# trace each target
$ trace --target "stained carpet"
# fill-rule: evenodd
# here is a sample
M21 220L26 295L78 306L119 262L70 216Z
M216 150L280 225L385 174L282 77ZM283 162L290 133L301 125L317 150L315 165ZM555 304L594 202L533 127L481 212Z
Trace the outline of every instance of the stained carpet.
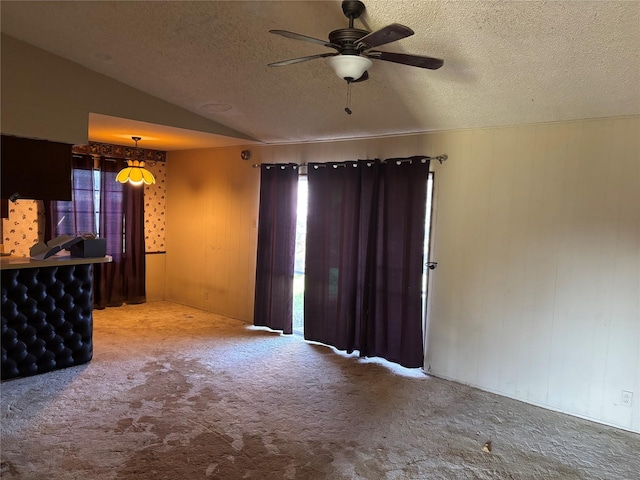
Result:
M27 378L6 381L1 384L1 479L172 479L488 479L637 479L640 471L640 435L579 419L425 375L421 371L394 368L383 363L340 354L328 347L306 343L299 336L281 336L221 316L166 302L94 311L94 358L89 364Z

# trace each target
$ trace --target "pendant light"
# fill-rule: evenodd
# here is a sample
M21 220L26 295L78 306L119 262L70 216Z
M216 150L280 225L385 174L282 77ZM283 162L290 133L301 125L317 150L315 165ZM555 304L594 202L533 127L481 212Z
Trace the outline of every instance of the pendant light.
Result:
M145 160L137 160L138 146L138 142L142 137L131 137L135 142L134 159L127 159L127 166L118 173L115 180L123 184L128 182L133 185L149 184L155 184L155 178L151 172L144 168Z

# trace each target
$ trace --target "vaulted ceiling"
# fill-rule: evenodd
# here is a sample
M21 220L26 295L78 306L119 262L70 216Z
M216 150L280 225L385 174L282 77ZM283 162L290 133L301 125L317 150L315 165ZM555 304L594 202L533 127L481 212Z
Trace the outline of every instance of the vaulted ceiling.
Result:
M434 71L376 60L369 70L369 80L351 85L351 116L345 113L347 86L321 59L275 68L266 66L271 62L333 51L323 46L270 34L269 29L282 29L325 40L330 31L348 26L339 1L69 1L1 1L2 32L265 142L282 143L404 134L437 130L497 126L640 114L640 1L475 1L365 0L366 12L354 22L356 27L372 31L396 22L413 28L415 35L379 48L383 50L444 58L444 67Z

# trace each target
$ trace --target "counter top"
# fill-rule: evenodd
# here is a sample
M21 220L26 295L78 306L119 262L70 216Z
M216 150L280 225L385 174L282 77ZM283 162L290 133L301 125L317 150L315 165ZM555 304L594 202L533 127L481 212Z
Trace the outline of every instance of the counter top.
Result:
M112 261L112 256L81 258L83 257L72 257L68 255L55 255L43 260L38 260L27 257L13 256L4 256L0 257L0 270L47 267L71 265L91 264L102 263L108 263Z

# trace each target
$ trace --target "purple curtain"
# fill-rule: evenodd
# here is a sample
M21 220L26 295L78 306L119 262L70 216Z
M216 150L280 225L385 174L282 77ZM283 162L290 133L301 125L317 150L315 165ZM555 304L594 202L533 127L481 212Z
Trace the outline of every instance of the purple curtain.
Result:
M107 252L113 259L112 263L94 265L94 302L96 307L119 306L125 303L143 303L145 299L144 202L144 186L123 185L115 181L116 174L125 165L124 161L114 161L101 159L99 171L100 187L95 189L93 157L73 157L73 200L69 202L52 201L46 209L49 213L45 235L46 240L64 233L69 234L99 231L100 237L106 239ZM96 211L99 211L99 229L96 229Z
M123 256L124 260L124 278L123 289L125 293L124 301L129 304L146 303L146 265L145 242L144 195L145 185L134 186L130 184L125 184L123 195L124 210L123 215L125 228ZM114 184L117 172L113 172Z
M275 330L280 330L286 334L291 334L293 327L293 284L297 206L298 180L297 166L293 164L273 165L262 164L261 168L257 258L254 312L254 325L268 327Z
M304 326L305 338L334 346L349 353L360 348L361 312L365 270L370 221L374 205L372 199L378 186L380 162L376 160L345 163L326 163L310 164L308 168L308 191L307 236L305 265Z
M426 193L429 165L421 156L409 159L391 159L383 163L377 160L309 165L308 180L309 196L305 276L305 339L325 343L350 352L358 349L361 356L378 356L408 367L418 367L423 365L421 291Z
M107 254L113 257L112 263L96 265L95 286L96 295L95 303L98 308L123 305L123 303L134 304L145 302L145 272L144 235L144 185L121 184L115 180L116 175L125 165L124 161L102 161L100 171L101 190L100 201L100 232L107 242Z

